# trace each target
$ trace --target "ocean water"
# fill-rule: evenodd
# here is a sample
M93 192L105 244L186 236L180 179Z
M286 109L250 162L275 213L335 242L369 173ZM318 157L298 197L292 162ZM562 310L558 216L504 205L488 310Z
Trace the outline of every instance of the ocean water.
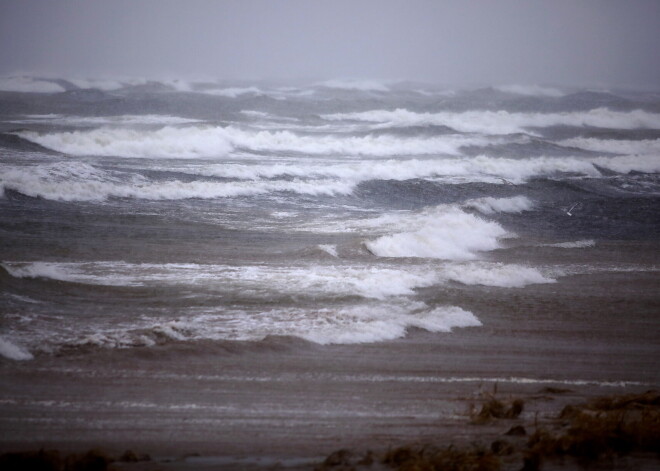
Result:
M463 90L408 83L338 81L310 84L187 84L183 82L117 82L16 79L0 93L0 359L10 371L54 371L72 361L92 361L97 375L121 358L127 365L149 352L161 352L172 362L180 350L211 365L220 348L241 351L241 345L266 345L270 360L283 348L281 362L291 361L291 348L339 357L352 348L413 353L418 337L427 345L483 345L501 338L526 339L538 362L528 368L501 364L494 376L536 381L630 382L647 386L658 380L648 366L657 357L660 211L660 95L655 93L514 86ZM408 382L492 381L488 372L474 380L475 370L452 368L450 376L418 376L402 367L395 373ZM559 365L572 356L566 344L592 348L600 360L562 378ZM610 370L593 367L607 363L607 348L623 330L630 349L610 355L625 359ZM3 395L6 407L31 400L6 385ZM18 430L25 413L5 422L4 430ZM475 347L469 358L487 358L489 353ZM95 409L89 398L80 402L80 410ZM35 437L25 428L21 440Z

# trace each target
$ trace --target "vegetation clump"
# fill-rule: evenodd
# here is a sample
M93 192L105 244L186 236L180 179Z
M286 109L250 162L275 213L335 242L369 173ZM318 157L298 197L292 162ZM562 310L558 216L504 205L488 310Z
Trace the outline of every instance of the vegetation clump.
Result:
M383 463L399 471L496 471L500 469L500 461L493 451L478 448L460 449L451 446L444 448L440 448L428 446L414 447L406 446L388 450L383 459Z
M582 405L567 406L554 417L549 417L540 425L535 417L534 423L535 431L529 435L524 426L515 425L502 435L512 438L494 440L489 447L472 446L459 448L453 446L441 447L434 444L408 445L392 448L379 455L370 452L359 462L349 450L340 450L330 455L317 470L345 471L366 468L376 464L399 471L496 471L502 468L529 471L541 470L545 461L553 460L560 464L567 458L586 468L604 458L621 456L633 453L660 453L660 394L652 390L642 394L631 394L596 398ZM496 423L500 419L513 419L519 417L525 404L521 399L502 401L489 394L478 413L471 413L472 423Z
M524 401L521 399L516 399L509 401L503 401L498 399L491 395L489 399L484 402L479 412L475 414L471 413L473 423L477 424L481 424L489 422L495 419L514 419L520 416L520 415L524 409Z
M543 458L570 456L582 463L588 463L606 456L611 457L625 455L635 452L658 452L660 444L660 395L656 392L650 391L643 394L617 396L598 398L582 406L566 406L558 416L562 426L559 432L552 433L541 428L529 437L526 454L529 462L541 462Z

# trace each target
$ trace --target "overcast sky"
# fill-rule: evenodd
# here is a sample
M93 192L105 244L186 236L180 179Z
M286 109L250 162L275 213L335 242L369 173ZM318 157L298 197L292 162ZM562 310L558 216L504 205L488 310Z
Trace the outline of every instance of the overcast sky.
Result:
M617 85L659 89L660 85L660 0L464 0L460 1L426 0L235 0L107 0L0 0L0 73L35 73L84 78L117 76L185 78L298 78L307 79L354 78L426 80L445 84L498 84Z

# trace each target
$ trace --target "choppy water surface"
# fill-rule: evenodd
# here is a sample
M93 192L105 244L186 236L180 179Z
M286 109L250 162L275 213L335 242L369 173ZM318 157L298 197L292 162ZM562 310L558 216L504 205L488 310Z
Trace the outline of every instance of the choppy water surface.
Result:
M260 84L102 83L104 90L81 88L95 84L58 82L61 93L0 93L0 309L0 355L14 361L87 349L151 347L171 343L198 343L200 349L215 341L257 341L274 336L295 337L319 344L375 343L404 337L414 327L446 337L458 328L482 328L487 308L479 307L486 287L524 296L526 287L559 283L568 276L658 272L656 244L660 233L660 98L658 94L517 87L451 90L408 84L334 82L297 86Z

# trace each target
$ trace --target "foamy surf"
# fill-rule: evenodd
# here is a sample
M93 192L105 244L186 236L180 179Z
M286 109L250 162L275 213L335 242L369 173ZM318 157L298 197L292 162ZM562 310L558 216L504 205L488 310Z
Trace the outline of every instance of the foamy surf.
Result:
M246 130L231 126L191 126L182 127L166 126L156 130L106 127L91 130L48 133L29 131L17 132L20 137L55 151L77 156L108 156L140 158L222 158L237 150L242 149L257 152L292 152L316 155L333 154L380 156L441 154L448 155L458 155L462 146L484 144L485 140L475 137L456 135L422 138L402 138L388 135L366 136L309 135L297 134L290 131Z
M594 151L628 155L647 154L656 154L660 153L660 139L641 139L637 140L623 139L604 139L579 137L558 141L558 144L568 147L574 147Z
M321 265L296 267L207 265L195 264L135 264L123 262L85 262L81 263L35 262L7 262L0 265L13 276L21 278L41 278L85 284L107 286L187 285L221 292L230 291L245 292L257 297L266 298L281 295L308 297L331 296L357 296L366 298L383 299L388 297L413 295L415 288L430 286L435 282L436 276L432 270L422 268L409 270L378 267L325 266Z
M514 196L516 197L504 198L499 198L487 197L469 200L462 205L465 207L475 209L485 215L490 215L498 212L511 213L519 213L533 209L533 204L531 200L524 196Z
M29 351L22 347L11 342L4 337L0 337L0 356L11 360L22 361L29 360L33 359L33 355Z
M442 206L417 213L404 213L380 218L370 221L372 225L380 229L406 227L407 231L386 235L367 241L365 245L370 252L379 257L410 257L452 260L471 260L477 258L479 252L490 251L500 247L499 238L513 236L495 222L487 221L453 207Z
M440 276L445 279L461 283L467 285L478 285L508 288L521 288L533 284L555 283L555 279L543 274L539 269L515 264L490 263L486 262L472 262L465 264L447 264L440 271Z
M104 328L99 326L93 334L70 338L55 348L65 348L90 346L104 348L125 348L156 345L171 342L197 341L201 340L260 341L273 336L291 336L322 345L372 343L393 340L405 336L409 329L416 328L439 333L447 333L458 328L477 327L482 325L475 315L454 305L430 308L423 303L399 300L387 303L375 303L331 308L307 309L291 307L256 312L244 310L226 310L220 313L210 313L192 314L186 317L160 323L151 323L146 319L140 326L116 328Z
M198 123L203 120L167 115L158 115L154 114L134 115L98 116L83 116L52 114L47 115L24 115L22 118L14 119L8 122L20 124L53 124L73 126L89 127L105 125L125 126L136 125L170 125ZM34 134L26 133L25 139L34 138Z
M350 194L354 188L354 183L335 180L317 181L282 180L242 181L227 182L202 180L184 181L172 179L164 181L152 180L138 174L107 171L85 163L59 162L59 163L30 166L8 166L0 170L0 189L4 191L8 189L16 191L25 195L59 201L104 201L109 198L125 198L151 200L214 199L282 192L291 192L300 194L325 195Z
M548 247L571 249L586 248L593 247L596 245L596 241L592 239L586 239L588 240L583 240L563 242L559 243L547 244L543 244L543 246Z
M359 112L324 114L323 118L330 121L364 121L380 125L395 126L435 125L446 126L461 132L475 132L489 134L508 134L529 132L530 128L540 128L560 125L582 127L586 126L615 129L632 129L641 128L660 129L660 114L640 110L626 111L614 111L603 107L586 111L553 113L523 113L504 111L485 111L441 112L435 113L411 111L403 108L392 110L375 110Z

